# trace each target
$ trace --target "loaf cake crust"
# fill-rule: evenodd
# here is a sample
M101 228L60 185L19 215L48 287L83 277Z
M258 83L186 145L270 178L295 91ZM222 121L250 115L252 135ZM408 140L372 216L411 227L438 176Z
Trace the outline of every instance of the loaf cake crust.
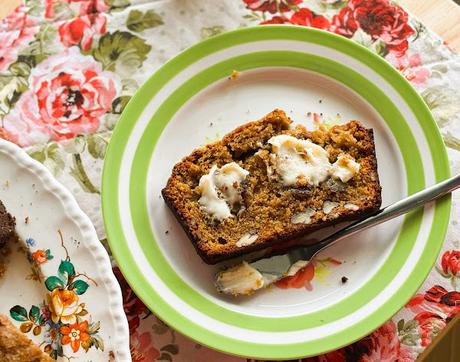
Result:
M291 121L282 110L277 109L261 119L241 126L229 133L221 140L197 149L174 166L171 176L162 192L163 198L176 217L204 261L211 264L256 251L276 253L298 246L298 240L315 230L344 221L358 219L377 211L381 204L381 189L378 176L373 131L364 127L357 120L327 128L323 126L313 132L300 125L291 128ZM347 183L331 177L314 185L287 185L273 175L273 147L270 143L273 137L281 135L292 136L299 140L308 140L326 150L331 165L344 155L353 159L359 164L359 171ZM231 216L221 220L212 219L201 202L202 190L200 180L211 171L234 163L249 173L238 187L242 198Z

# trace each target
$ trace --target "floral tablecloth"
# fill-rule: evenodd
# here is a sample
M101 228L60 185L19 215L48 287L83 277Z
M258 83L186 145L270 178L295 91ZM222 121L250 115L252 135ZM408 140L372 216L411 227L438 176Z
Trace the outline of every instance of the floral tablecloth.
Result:
M101 171L105 150L113 129L122 110L136 90L156 68L183 49L203 39L228 30L259 24L290 24L320 28L342 35L364 45L389 61L412 83L432 110L447 145L453 172L460 172L460 106L458 99L460 89L460 58L430 30L396 4L387 0L225 0L220 1L204 0L28 0L0 23L0 136L24 147L31 156L46 165L60 181L72 191L82 208L94 222L101 242L108 248L101 213L100 191ZM447 237L437 263L419 291L396 316L370 335L350 346L306 361L413 361L460 309L460 227L458 223L459 197L454 195L454 211ZM243 359L224 355L199 345L169 328L150 312L134 294L114 263L114 271L121 285L131 333L131 352L134 361L239 361ZM331 261L311 266L287 282L284 287L306 288L306 299L315 268L340 267Z

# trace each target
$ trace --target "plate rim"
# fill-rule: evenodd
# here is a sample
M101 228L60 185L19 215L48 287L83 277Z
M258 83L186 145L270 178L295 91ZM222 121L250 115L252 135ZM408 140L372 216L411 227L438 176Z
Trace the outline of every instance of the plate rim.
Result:
M240 37L239 44L253 41L252 36L253 32L266 33L266 40L291 40L285 33L302 34L306 38L308 34L319 35L331 43L341 42L350 47L352 52L366 54L365 60L372 63L377 62L379 66L383 68L382 72L387 71L392 78L396 77L396 81L403 84L411 93L412 101L421 107L417 111L410 107L417 119L425 119L425 122L419 122L424 132L427 127L433 132L432 137L442 144L441 154L438 160L433 159L434 175L437 180L446 177L450 174L446 151L436 124L429 110L419 95L406 80L386 61L362 46L348 39L316 29L283 25L272 25L268 26L256 26L225 33L201 42L184 51L161 67L146 81L131 100L122 115L115 128L112 138L118 141L123 138L122 133L130 134L125 132L127 119L133 119L129 115L131 108L143 109L142 102L140 95L150 87L152 78L163 79L162 71L167 67L180 68L174 73L177 74L190 64L186 60L183 69L179 65L194 53L200 53L202 49L212 42L214 47L212 53L221 49L225 48L225 37ZM110 202L110 190L118 191L118 187L113 187L112 183L119 180L113 177L113 161L116 150L112 145L116 142L109 144L104 165L102 181L102 200L104 221L106 225L109 243L116 259L120 262L120 268L141 299L162 318L167 319L168 323L178 330L192 338L197 339L202 343L225 352L243 354L247 356L263 358L276 358L264 351L256 351L253 347L249 353L249 347L242 343L237 353L233 348L225 348L214 343L204 341L185 328L185 324L176 318L173 323L171 318L166 318L166 305L161 307L148 299L134 284L135 277L128 268L119 258L124 259L118 253L115 239L124 238L124 235L114 235L109 225L113 212ZM427 238L430 238L436 226L436 234L443 240L446 231L449 218L441 225L433 225ZM437 207L442 206L444 212L450 212L450 198L437 203ZM414 283L418 285L414 292L417 290L431 269L431 265L425 274ZM277 358L291 358L300 357L298 353L290 355L275 356ZM437 254L443 243L439 243L436 248ZM253 343L253 346L262 347L266 345ZM432 152L432 142L428 142L429 147ZM117 141L117 150L122 149ZM391 298L387 303L394 302ZM371 331L362 332L363 335ZM330 349L339 348L334 346ZM369 65L361 59L364 64ZM194 322L189 321L193 326ZM297 40L305 40L301 38Z
M250 316L240 311L232 311L211 301L193 290L175 271L160 254L157 239L151 231L150 219L143 217L148 215L147 194L147 185L148 171L151 161L142 154L153 155L156 145L172 114L174 114L195 95L221 78L226 78L231 71L225 64L229 63L234 67L245 73L249 70L262 70L271 63L288 65L294 69L300 69L319 74L326 77L333 78L330 73L340 74L335 81L341 82L362 97L367 98L356 90L364 82L362 86L369 93L367 100L387 123L397 142L406 168L406 179L409 193L424 187L424 168L419 150L412 135L405 135L405 131L410 132L408 126L403 120L403 116L394 104L383 106L390 101L378 88L356 72L332 60L317 55L283 50L285 51L259 51L232 57L208 67L177 87L171 95L167 97L152 116L137 145L132 164L130 191L130 206L134 229L145 256L157 275L164 281L168 279L168 286L174 294L184 297L183 301L209 317L234 326L260 331L286 332L303 329L306 324L315 327L339 318L338 313L343 315L347 313L345 305L356 309L352 302L365 296L364 289L375 291L374 281L382 283L379 274L383 271L389 271L388 264L399 259L400 263L404 258L396 253L393 248L377 272L352 294L341 300L341 307L337 302L311 313L276 318L276 324L270 317ZM409 215L404 216L404 222L395 246L409 253L416 240L421 224L423 211L410 213L416 218L411 220ZM157 201L152 194L148 200L152 200L154 208ZM215 68L221 69L220 73L214 72ZM387 281L392 279L385 274ZM413 146L417 152L411 152ZM371 300L367 299L362 306Z
M11 142L0 138L0 150L7 152L9 157L16 161L17 168L24 168L36 175L42 183L44 189L53 194L65 211L64 215L73 221L83 237L85 246L89 251L91 248L91 255L95 261L102 261L103 265L97 265L100 272L100 281L110 293L107 297L109 301L110 314L116 329L113 338L113 345L117 347L117 360L122 361L126 361L131 360L129 341L129 327L126 314L124 312L121 288L113 272L108 253L100 242L93 224L87 215L83 212L75 198L70 191L53 176L46 166L30 157L22 148Z

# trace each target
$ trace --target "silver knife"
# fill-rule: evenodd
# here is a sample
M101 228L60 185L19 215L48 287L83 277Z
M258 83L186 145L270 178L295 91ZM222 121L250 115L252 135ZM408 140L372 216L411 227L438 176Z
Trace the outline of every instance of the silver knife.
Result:
M310 246L297 248L284 255L279 255L249 263L244 261L239 264L217 273L215 279L216 287L220 292L237 296L251 294L257 290L262 289L287 276L295 275L297 271L304 267L321 251L347 237L401 215L442 197L460 187L460 175L457 175L407 197L379 210L374 214L364 219L355 222Z

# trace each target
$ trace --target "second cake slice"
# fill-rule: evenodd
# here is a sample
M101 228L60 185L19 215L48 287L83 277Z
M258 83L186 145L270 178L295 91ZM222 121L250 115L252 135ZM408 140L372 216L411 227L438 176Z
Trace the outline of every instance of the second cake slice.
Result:
M211 264L237 256L260 250L287 249L296 245L298 239L314 230L342 221L357 219L377 211L381 204L381 191L377 170L373 132L356 121L330 128L322 127L314 131L309 131L302 126L290 127L292 122L282 110L275 110L260 120L248 123L227 134L222 140L196 150L174 166L171 176L162 192L164 199L175 215L204 261Z

